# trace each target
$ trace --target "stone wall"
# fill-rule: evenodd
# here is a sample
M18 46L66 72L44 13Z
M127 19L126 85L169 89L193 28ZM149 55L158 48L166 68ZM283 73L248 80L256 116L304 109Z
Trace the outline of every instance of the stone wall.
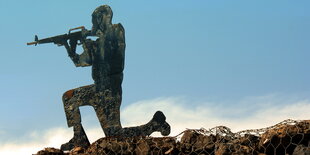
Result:
M139 155L154 154L166 154L170 155L179 154L232 155L287 155L310 155L310 120L301 121L287 120L267 128L252 130L246 130L235 133L231 132L229 128L222 126L216 127L208 130L204 129L192 130L187 130L174 137L163 137L159 138L149 137L123 138L102 138L93 143L89 148L75 148L69 152L63 152L58 149L52 148L47 148L38 152L37 155L65 155L75 155L77 154L82 155L113 154L135 154Z

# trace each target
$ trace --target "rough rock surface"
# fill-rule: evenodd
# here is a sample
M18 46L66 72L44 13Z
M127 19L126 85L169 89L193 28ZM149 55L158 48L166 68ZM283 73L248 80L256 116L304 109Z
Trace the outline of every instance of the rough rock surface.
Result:
M303 145L298 145L294 150L293 155L310 155L310 147L306 147Z
M47 148L38 152L37 155L45 155L49 154L54 155L86 155L109 154L135 154L139 155L156 154L196 154L229 155L306 155L310 155L310 120L305 121L289 121L284 123L280 123L272 127L256 130L247 130L244 132L233 133L229 131L225 133L221 132L217 132L222 128L218 127L214 128L216 132L212 130L204 130L207 132L203 132L200 130L187 130L182 133L182 136L157 138L151 137L121 138L114 138L108 137L102 138L93 143L89 148L75 148L69 152L63 152L58 149L52 148Z
M308 121L304 121L294 124L283 124L273 129L269 130L263 134L262 135L260 139L259 146L260 152L266 152L266 154L292 154L297 145L303 145L308 146L308 144L310 140L310 120L306 120Z

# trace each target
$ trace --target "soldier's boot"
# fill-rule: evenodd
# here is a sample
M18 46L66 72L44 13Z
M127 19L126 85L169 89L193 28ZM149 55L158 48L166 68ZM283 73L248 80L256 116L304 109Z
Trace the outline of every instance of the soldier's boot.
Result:
M157 111L154 115L152 119L148 124L153 127L152 128L152 129L159 132L164 136L168 136L170 133L170 129L171 131L170 125L166 122L166 118L164 114L160 111Z
M74 135L72 139L68 142L64 144L62 144L60 149L64 151L72 150L75 147L79 147L77 146L84 148L86 148L90 146L90 143L84 130L82 126L83 125L78 125L74 126Z

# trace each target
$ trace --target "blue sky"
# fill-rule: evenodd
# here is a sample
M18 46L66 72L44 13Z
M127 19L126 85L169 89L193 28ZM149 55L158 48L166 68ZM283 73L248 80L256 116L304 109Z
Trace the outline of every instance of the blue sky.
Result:
M90 30L91 26L91 14L96 7L105 3L112 7L114 14L113 23L122 23L126 32L126 58L125 75L123 83L123 100L122 109L124 113L134 105L153 102L172 104L175 109L182 107L188 110L202 109L209 110L217 106L221 107L219 111L212 116L218 120L241 119L249 115L259 107L270 108L293 106L293 103L309 108L310 92L309 73L310 59L310 2L306 0L293 1L289 0L276 0L272 1L262 0L249 1L245 0L224 1L199 0L191 1L187 0L151 1L139 0L123 1L119 0L107 1L91 1L57 0L51 1L29 0L25 1L4 0L0 2L0 40L1 44L0 49L1 54L0 87L1 100L0 109L0 149L7 142L16 142L34 131L42 131L57 127L67 128L61 97L66 90L93 83L91 77L90 68L75 68L73 64L68 57L64 48L49 44L34 46L26 46L26 42L32 42L35 34L42 38L67 33L68 29L83 25ZM84 122L92 127L97 125L96 118L90 108L82 108ZM281 119L295 117L290 115L299 112L297 107L297 111L283 112L277 121ZM169 115L171 108L155 106ZM122 118L125 122L135 118L128 114L126 118ZM127 125L138 125L146 121L137 122L133 121ZM309 119L310 115L300 115L299 119ZM201 126L209 126L208 122L201 121ZM196 116L200 118L206 115ZM249 117L254 119L259 117Z

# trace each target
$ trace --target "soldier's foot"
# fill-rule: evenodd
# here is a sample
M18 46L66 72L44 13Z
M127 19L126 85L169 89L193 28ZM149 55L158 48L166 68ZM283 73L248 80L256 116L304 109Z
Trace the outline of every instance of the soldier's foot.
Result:
M85 134L85 136L81 136L79 137L75 136L68 142L64 144L62 144L60 149L63 151L69 151L73 149L75 147L79 147L77 146L84 148L88 148L90 145L89 141L86 136Z
M171 131L170 125L166 122L166 118L164 114L160 111L157 111L154 115L151 121L153 126L154 126L155 131L159 131L163 136L168 136L170 133L170 129Z
M72 138L70 141L61 145L60 150L64 151L68 151L72 150L75 146Z

